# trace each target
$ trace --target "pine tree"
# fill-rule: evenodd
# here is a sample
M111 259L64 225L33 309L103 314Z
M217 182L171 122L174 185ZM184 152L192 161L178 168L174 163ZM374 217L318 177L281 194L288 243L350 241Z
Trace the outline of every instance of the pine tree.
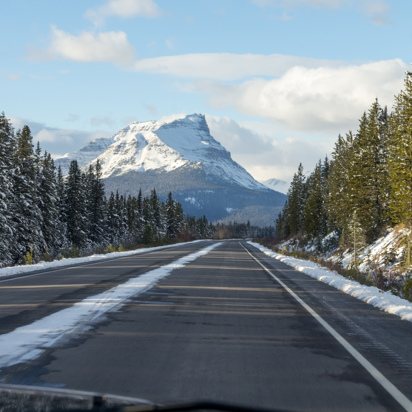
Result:
M36 261L47 246L41 229L42 215L39 206L36 175L36 160L33 148L33 140L29 126L24 126L22 130L17 132L17 145L14 158L15 173L13 175L13 180L14 202L12 206L13 220L15 227L15 237L14 260L16 262L22 261L23 257L29 252Z
M79 249L85 248L87 244L87 235L88 225L86 201L86 194L84 188L84 179L78 165L77 161L73 160L70 164L69 172L67 178L64 197L65 201L65 213L67 228L67 235L69 243L73 246Z
M13 259L11 250L13 245L14 231L14 226L12 221L11 206L15 201L12 189L13 174L12 169L13 149L15 140L14 131L10 122L3 112L0 115L0 266L12 263Z
M90 221L89 228L89 238L93 244L98 245L105 243L105 189L102 177L101 166L99 160L97 160L95 169L91 168L89 171L89 193L88 197L89 221Z
M63 236L64 235L60 230L61 226L60 215L60 208L58 194L58 183L56 177L54 162L50 154L46 152L43 157L43 160L41 170L39 174L39 207L42 215L41 228L45 241L47 250L45 250L53 255L57 255L62 247L64 241Z
M325 194L322 173L322 165L320 161L316 166L314 171L309 179L310 185L308 190L309 194L304 209L304 226L305 232L309 239L319 239L318 245L320 245L320 239L327 234L327 226L325 204Z
M175 211L176 231L176 235L180 234L184 229L186 222L185 216L182 205L178 202L176 202L175 205Z
M175 203L172 197L172 194L173 193L169 192L168 197L165 203L166 225L166 233L169 239L172 239L176 236L177 230L176 214L175 209Z
M286 220L287 218L287 223L290 229L290 234L295 235L299 233L303 228L303 218L305 202L305 177L303 174L303 168L302 164L300 164L297 172L294 176L288 193L288 206Z
M327 182L329 190L329 195L327 199L327 203L329 218L330 229L339 231L343 230L347 223L347 215L354 210L352 193L349 189L349 184L352 174L351 167L352 169L354 161L353 150L353 134L349 132L344 139L340 134L338 140L335 144L333 155L333 159L330 163L330 170Z
M162 235L162 223L160 205L158 197L155 189L153 189L150 196L151 218L151 222L150 222L152 229L153 234L158 240Z
M410 247L411 242L410 239L412 227L412 75L408 73L405 80L405 88L396 98L393 116L391 118L390 152L388 166L389 166L390 198L389 202L390 214L393 224L401 223L405 224L407 231L406 237L407 251L405 258L405 263L407 267L411 264Z
M352 172L350 186L352 192L353 202L358 213L360 223L364 229L369 243L377 238L387 220L387 203L388 181L387 176L388 146L386 130L387 128L385 116L377 100L373 104L367 115L365 113L360 122L359 130L354 143L354 161L351 170Z
M59 226L58 230L60 234L61 243L60 250L68 249L69 245L67 231L67 218L66 214L65 193L65 184L63 175L60 164L57 171L56 190L57 202L58 214Z
M359 260L358 260L360 248L365 245L365 238L364 231L359 220L358 215L355 209L354 212L349 216L349 220L347 226L345 230L346 242L350 244L353 248L354 259L353 260L353 266L357 269L359 265Z

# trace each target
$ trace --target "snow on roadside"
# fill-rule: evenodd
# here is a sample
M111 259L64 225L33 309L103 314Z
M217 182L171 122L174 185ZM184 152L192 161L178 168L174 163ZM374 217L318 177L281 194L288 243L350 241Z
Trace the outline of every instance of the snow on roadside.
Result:
M403 320L407 320L412 322L412 303L397 296L392 295L389 291L385 292L375 287L362 285L355 281L350 280L335 272L321 266L316 263L287 256L277 253L255 242L248 241L249 244L255 247L267 255L276 259L311 277L321 281L354 297L389 313L397 315Z
M9 333L0 336L0 368L10 366L37 358L48 348L54 346L57 342L77 335L99 321L106 312L117 310L129 299L150 289L157 282L168 275L174 270L183 268L187 264L208 253L223 243L219 242L208 246L196 252L192 253L164 266L157 268L137 277L129 279L128 281L102 293L87 298L67 308L45 317L30 324L16 329Z
M0 269L0 279L3 277L9 277L16 275L47 269L56 268L85 263L117 258L160 250L166 248L177 247L185 244L196 243L203 240L195 240L195 241L183 243L178 243L169 245L145 248L122 252L116 252L105 254L98 254L90 256L78 258L70 258L48 262L42 262L31 265L25 265L1 268Z

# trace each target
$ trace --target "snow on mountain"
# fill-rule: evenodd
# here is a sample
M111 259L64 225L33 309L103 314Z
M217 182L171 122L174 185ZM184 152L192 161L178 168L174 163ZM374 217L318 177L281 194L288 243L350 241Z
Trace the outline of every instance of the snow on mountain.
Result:
M211 136L204 114L192 114L169 122L155 121L138 122L132 123L121 130L111 138L94 140L80 150L66 155L55 162L62 166L64 174L68 172L68 167L72 159L77 159L80 167L85 167L90 163L94 164L99 160L102 167L102 177L106 178L123 175L132 172L145 172L150 171L169 172L185 166L200 167L204 170L207 176L214 177L232 184L236 184L246 188L262 191L268 190L265 186L258 182L242 167L232 160L229 152Z
M62 166L63 174L67 174L71 159L76 159L85 172L90 164L95 165L99 160L107 194L118 191L124 195L136 196L141 188L143 195L148 195L155 188L160 199L164 201L171 190L174 198L182 204L185 212L190 215L200 217L204 215L211 221L226 219L242 222L250 222L261 226L272 225L274 218L282 208L286 199L285 195L273 190L258 182L242 167L232 159L230 153L217 141L211 135L204 115L194 114L177 116L159 121L151 121L131 123L109 139L96 139L81 149L56 160L56 164Z
M261 181L262 184L271 189L284 194L287 194L290 184L285 181L273 178L263 181Z
M77 160L79 167L81 168L87 165L95 159L112 144L115 143L114 136L110 138L99 138L95 139L82 148L74 152L68 153L61 157L55 160L56 166L60 166L62 170L63 175L66 175L69 170L71 160Z

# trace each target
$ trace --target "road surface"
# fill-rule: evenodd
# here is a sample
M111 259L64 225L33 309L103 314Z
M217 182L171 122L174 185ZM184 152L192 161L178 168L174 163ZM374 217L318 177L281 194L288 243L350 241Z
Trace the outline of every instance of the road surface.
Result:
M368 370L280 284L261 265L265 267L311 308L391 385L409 402L412 398L412 324L374 308L266 256L244 241L225 241L207 254L176 270L145 292L131 299L117 311L108 313L100 323L47 350L39 358L0 369L0 382L7 383L51 386L111 393L163 402L173 400L202 399L217 400L261 407L303 411L341 411L345 410L404 411L400 401ZM87 297L95 295L205 247L212 242L198 242L174 248L0 281L0 333L6 336L16 329L69 307Z

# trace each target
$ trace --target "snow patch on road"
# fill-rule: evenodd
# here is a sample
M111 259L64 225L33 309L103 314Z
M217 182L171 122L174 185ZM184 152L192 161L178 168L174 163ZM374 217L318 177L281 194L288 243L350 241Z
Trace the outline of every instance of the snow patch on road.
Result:
M102 293L87 298L67 308L25 326L17 328L12 332L0 336L0 368L7 367L34 359L41 355L45 350L82 332L89 329L100 320L105 313L119 309L129 299L148 290L156 283L168 275L174 270L183 268L187 264L208 253L223 243L219 242L183 257L171 263L148 272Z
M248 241L249 244L255 247L267 255L276 259L311 277L321 281L356 298L387 312L398 316L403 320L412 321L412 303L397 296L392 295L389 291L385 292L375 287L362 285L355 281L350 280L341 275L336 272L323 267L313 262L294 258L277 253L261 245L254 242Z
M103 260L129 256L144 253L180 246L203 241L204 240L195 240L195 241L183 243L178 243L169 245L137 249L123 252L116 252L105 254L98 254L90 256L78 258L70 258L48 262L42 262L31 265L25 265L1 268L0 271L0 279L3 277L10 277L21 274L38 271L45 269L64 267Z

